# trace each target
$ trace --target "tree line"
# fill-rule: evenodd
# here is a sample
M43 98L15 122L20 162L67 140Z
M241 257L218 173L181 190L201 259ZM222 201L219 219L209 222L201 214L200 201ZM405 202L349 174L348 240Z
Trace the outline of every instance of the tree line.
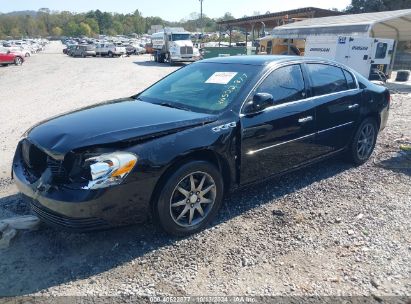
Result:
M141 34L146 33L150 29L152 25L177 26L182 27L189 31L195 31L200 28L204 28L207 31L216 31L218 27L216 22L221 20L235 19L230 13L226 13L223 18L214 19L204 16L201 22L199 15L195 13L191 14L189 19L178 22L168 22L159 17L143 17L139 9L130 14L124 14L104 12L97 10L84 13L74 13L67 11L51 11L45 7L36 12L13 14L0 14L0 39L10 38L33 37L59 37L63 36L72 37L76 37L83 36L92 37L100 34L113 36L114 35Z
M146 33L152 25L176 26L183 27L187 30L193 32L203 29L207 32L213 32L218 30L217 21L234 19L231 13L226 13L223 17L214 19L206 16L201 20L198 13L193 13L185 20L178 22L168 22L159 17L144 17L138 9L134 13L126 14L103 12L99 10L90 11L86 13L75 13L67 11L51 11L47 8L43 8L38 11L25 14L0 14L0 39L10 38L33 37L58 37L65 36L72 37L83 36L92 37L101 34L107 35L140 34ZM344 11L348 13L360 13L411 8L411 0L352 0L351 5L347 7Z

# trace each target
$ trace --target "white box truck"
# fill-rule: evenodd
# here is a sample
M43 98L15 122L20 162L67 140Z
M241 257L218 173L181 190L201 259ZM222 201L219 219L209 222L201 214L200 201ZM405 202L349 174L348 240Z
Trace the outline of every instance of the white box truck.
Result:
M193 62L201 59L199 50L195 48L191 39L191 34L183 29L181 28L166 28L159 32L155 33L151 36L154 52L154 58L156 62L162 63L167 62L172 65L176 62Z
M358 72L365 77L371 80L385 80L390 77L391 72L395 41L391 39L385 39L365 37L335 36L309 36L306 40L304 55L312 57L318 57L330 59L345 64Z

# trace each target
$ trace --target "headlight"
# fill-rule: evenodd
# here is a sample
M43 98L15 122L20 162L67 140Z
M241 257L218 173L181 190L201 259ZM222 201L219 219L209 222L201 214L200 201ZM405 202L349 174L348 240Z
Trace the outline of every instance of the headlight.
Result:
M138 157L132 153L122 152L114 152L116 153L104 154L97 157L90 158L85 161L90 167L91 180L88 185L82 189L98 189L105 188L122 183L123 181L131 171L137 163Z

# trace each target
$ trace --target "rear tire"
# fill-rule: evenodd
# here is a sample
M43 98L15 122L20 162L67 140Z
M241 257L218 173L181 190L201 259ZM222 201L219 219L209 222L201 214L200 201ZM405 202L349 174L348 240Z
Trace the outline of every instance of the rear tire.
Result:
M205 228L215 217L222 203L224 189L222 176L215 166L208 162L204 161L193 161L182 165L171 174L160 188L160 193L155 208L155 213L161 227L169 234L177 236L186 236L197 232Z
M111 58L113 58L113 53L112 52L108 52L108 56Z
M372 118L366 118L360 125L357 130L350 144L347 152L347 156L350 162L358 166L363 164L368 161L372 154L374 150L376 144L378 133L378 129L377 122Z

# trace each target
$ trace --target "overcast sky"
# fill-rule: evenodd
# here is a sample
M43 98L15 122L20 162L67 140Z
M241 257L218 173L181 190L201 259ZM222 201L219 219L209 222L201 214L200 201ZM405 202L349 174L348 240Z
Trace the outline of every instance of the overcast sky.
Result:
M74 12L84 12L99 9L103 11L125 13L129 13L139 9L144 16L158 16L170 21L178 21L189 16L193 12L197 12L201 9L199 0L158 0L154 1L142 0L0 0L0 12L7 12L25 10L37 10L40 8L49 8L52 10L66 10ZM282 0L204 0L203 5L203 9L205 14L210 17L219 17L223 16L225 12L230 12L237 18L247 15L251 15L256 11L263 13L268 11L274 12L311 6L328 9L334 8L343 9L352 1L348 0L290 0L286 1Z

